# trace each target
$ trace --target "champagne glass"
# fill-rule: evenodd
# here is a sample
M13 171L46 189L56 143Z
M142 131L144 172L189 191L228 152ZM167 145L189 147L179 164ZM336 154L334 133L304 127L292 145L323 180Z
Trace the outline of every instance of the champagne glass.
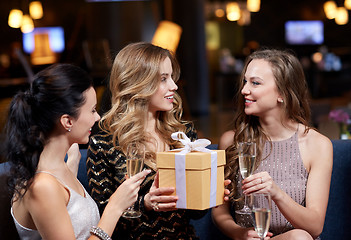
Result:
M263 240L266 236L268 232L270 224L271 216L271 197L269 193L253 193L250 197L250 204L252 211L252 216L254 220L255 231L257 232L261 240Z
M256 155L256 143L252 142L239 142L238 150L239 160L239 167L242 179L243 178L244 179L251 175L253 171L255 163ZM247 205L247 198L245 194L244 197L244 205L242 209L236 210L236 213L241 214L251 214L251 210Z
M131 177L138 173L142 171L144 163L145 155L145 145L140 143L134 142L129 145L128 145L126 154L126 163L127 173L129 177ZM139 205L137 204L133 204L132 206L127 209L123 212L122 216L126 218L136 218L141 216L141 212L139 209Z

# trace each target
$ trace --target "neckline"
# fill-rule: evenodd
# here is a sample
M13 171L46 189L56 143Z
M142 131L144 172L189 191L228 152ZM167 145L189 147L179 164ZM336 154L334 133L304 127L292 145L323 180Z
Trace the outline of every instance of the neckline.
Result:
M271 143L280 143L291 140L293 138L298 134L298 130L296 131L289 137L285 139L281 140L271 141Z

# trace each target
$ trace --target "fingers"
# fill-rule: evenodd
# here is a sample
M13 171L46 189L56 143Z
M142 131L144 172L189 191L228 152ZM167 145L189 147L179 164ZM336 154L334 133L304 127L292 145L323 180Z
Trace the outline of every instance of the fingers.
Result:
M178 199L178 197L174 195L170 195L174 193L175 189L172 187L162 187L164 188L160 188L150 189L149 193L146 195L144 199L145 203L145 208L146 206L149 210L160 211L171 211L176 210L176 203Z
M228 186L231 182L231 180L230 179L226 179L225 181L224 179L224 186Z
M230 190L226 189L224 189L224 201L229 201L229 199L228 195L230 194ZM225 187L228 186L231 182L231 180L227 179L224 181L224 185Z
M141 184L141 181L139 180L143 180L150 172L151 174L151 170L144 170L142 171L130 178L132 180L130 181L136 182L140 181Z
M243 193L245 194L249 194L253 192L270 192L274 183L270 175L266 172L260 172L250 176L243 180L243 186L242 184Z
M159 173L158 170L155 176L154 181L153 183L156 188L159 188Z

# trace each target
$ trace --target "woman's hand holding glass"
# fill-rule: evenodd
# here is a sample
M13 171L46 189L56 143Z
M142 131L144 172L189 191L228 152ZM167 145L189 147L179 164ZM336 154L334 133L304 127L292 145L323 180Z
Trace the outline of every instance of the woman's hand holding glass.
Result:
M268 172L259 172L254 174L253 174L242 181L243 186L242 184L243 194L248 195L254 193L268 193L271 195L272 199L276 199L280 191L279 192L279 187L277 186Z
M148 174L152 171L150 170L145 170L125 180L117 189L111 196L110 201L109 199L109 204L112 204L111 203L116 206L123 211L129 207L130 207L132 203L133 205L137 199L139 190L140 189L140 185Z

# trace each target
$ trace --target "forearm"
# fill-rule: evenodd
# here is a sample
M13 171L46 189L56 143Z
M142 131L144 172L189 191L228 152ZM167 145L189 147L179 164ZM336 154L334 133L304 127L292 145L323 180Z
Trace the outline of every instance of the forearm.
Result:
M107 204L104 211L98 224L98 228L99 227L105 231L109 236L112 236L113 233L117 223L123 212L123 209L112 205L113 204Z
M277 198L273 198L273 200L276 204L280 211L284 216L292 225L295 229L302 229L310 233L314 238L320 235L322 231L324 222L324 215L322 216L316 209L310 208L305 207L295 202L289 195L282 191Z
M215 224L221 231L224 234L232 239L235 239L235 236L238 236L237 233L241 228L240 226L236 224L229 211L229 205L228 207L226 203L222 205L214 208L212 208L212 219Z

